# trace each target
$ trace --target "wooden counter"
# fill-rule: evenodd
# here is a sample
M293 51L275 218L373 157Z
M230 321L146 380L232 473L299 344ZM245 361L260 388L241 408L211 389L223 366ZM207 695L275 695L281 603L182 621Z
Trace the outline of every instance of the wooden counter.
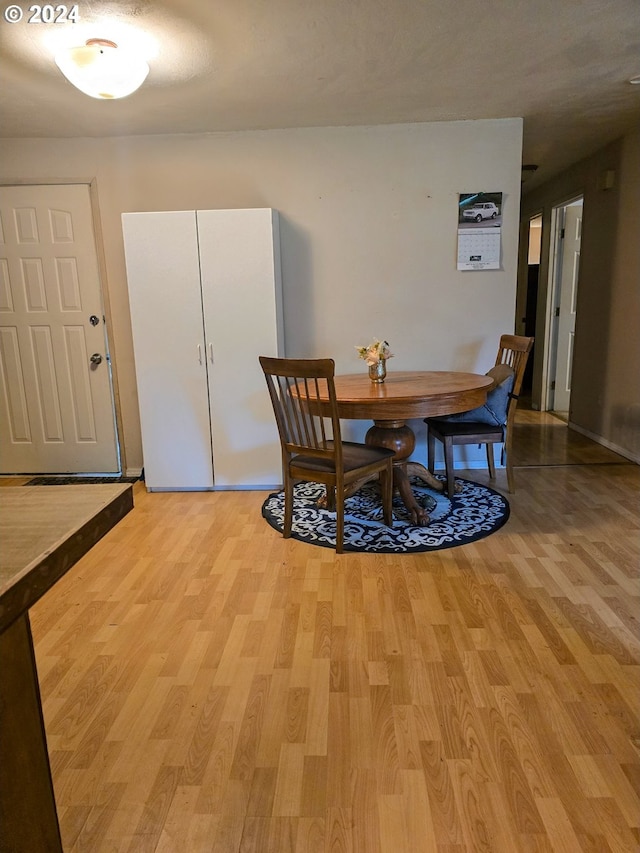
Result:
M15 853L57 853L62 849L49 763L28 609L133 507L132 486L114 484L0 488L0 851Z

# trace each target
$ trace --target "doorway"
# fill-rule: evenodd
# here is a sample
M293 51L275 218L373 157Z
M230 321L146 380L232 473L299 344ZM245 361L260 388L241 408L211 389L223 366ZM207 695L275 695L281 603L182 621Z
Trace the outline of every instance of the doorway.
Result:
M0 437L0 474L121 473L110 362L89 184L62 184L58 185L0 187L0 416L4 425Z
M544 407L568 423L570 419L571 378L572 374L580 261L580 252L582 228L583 198L579 197L553 207L551 221L552 236L549 295L546 328L546 342L547 368L544 373L545 379L543 387Z

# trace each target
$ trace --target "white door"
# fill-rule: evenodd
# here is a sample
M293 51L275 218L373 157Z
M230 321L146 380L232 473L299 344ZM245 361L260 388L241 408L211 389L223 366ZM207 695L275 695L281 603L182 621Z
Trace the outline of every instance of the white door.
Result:
M267 208L197 211L197 218L200 249L201 275L207 352L215 485L220 488L238 486L271 487L281 482L281 451L276 424L264 376L258 359L260 355L277 356L282 354L282 316L279 257L279 224L277 212Z
M556 362L553 389L552 410L568 417L570 405L571 380L574 346L582 221L582 201L567 206L564 211L564 219L562 243L562 251L559 271L560 275L556 297L557 325L557 339Z
M142 438L146 487L151 490L174 490L207 489L213 487L213 473L207 373L200 280L200 268L195 211L123 213L122 217Z
M118 473L120 467L107 343L89 189L88 185L0 186L0 418L0 473Z

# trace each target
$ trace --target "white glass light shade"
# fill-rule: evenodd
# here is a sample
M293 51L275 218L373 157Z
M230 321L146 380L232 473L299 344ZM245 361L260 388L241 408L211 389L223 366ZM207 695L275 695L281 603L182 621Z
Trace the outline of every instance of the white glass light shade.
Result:
M128 96L140 87L149 73L149 67L145 60L133 52L117 46L114 42L104 39L90 39L83 46L66 49L55 56L56 63L66 78L78 89L89 96L99 99L116 99Z

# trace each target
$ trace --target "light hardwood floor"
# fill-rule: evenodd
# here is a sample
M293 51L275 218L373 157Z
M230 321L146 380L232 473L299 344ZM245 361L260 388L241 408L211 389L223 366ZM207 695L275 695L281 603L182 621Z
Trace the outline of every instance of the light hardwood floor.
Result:
M209 853L542 853L548 851L603 853L640 850L639 527L640 468L616 457L613 465L600 457L593 463L518 468L509 523L478 543L430 554L404 556L344 555L282 538L260 518L264 494L247 492L149 494L137 483L134 510L33 609L31 615L62 835L67 853Z

